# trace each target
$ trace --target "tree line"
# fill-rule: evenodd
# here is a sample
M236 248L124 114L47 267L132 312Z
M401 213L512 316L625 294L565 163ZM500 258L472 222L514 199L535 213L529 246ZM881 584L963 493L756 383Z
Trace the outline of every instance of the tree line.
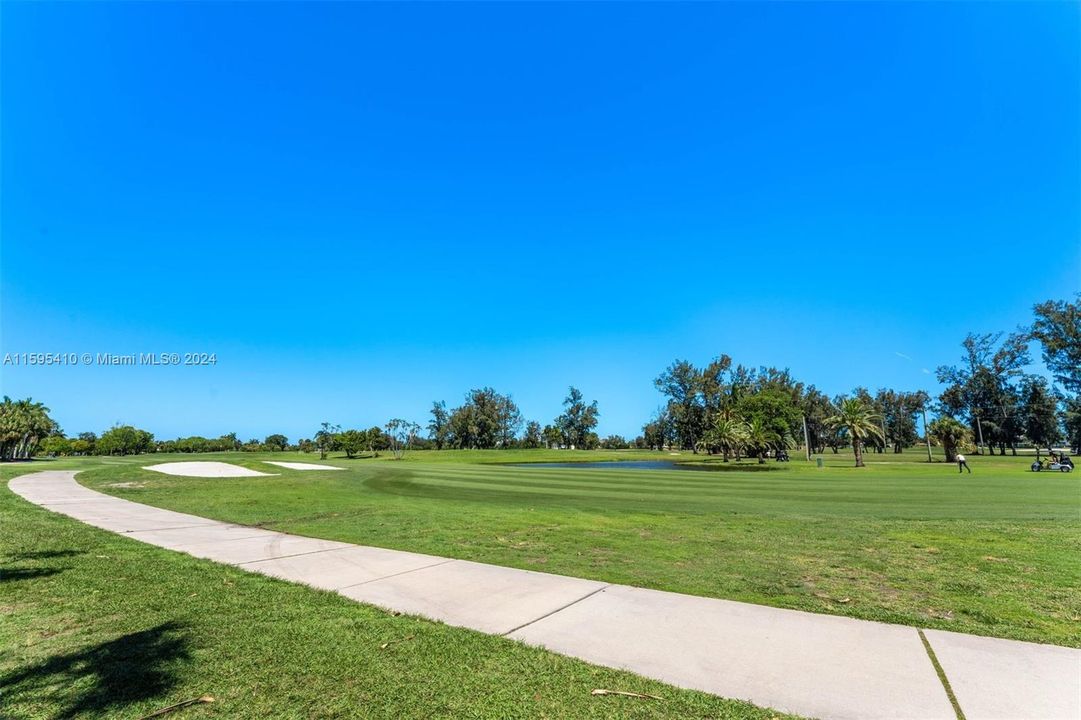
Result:
M431 411L431 419L427 426L429 437L436 449L452 448L469 449L563 447L567 448L594 449L603 443L594 431L600 416L597 401L586 401L580 390L571 385L563 402L563 412L543 427L535 420L525 422L518 407L510 395L503 395L488 387L470 390L461 406L448 410L445 401L434 401Z
M1026 440L1037 448L1048 448L1065 440L1075 452L1081 452L1081 297L1076 302L1048 301L1034 306L1034 323L1011 333L971 334L964 339L962 359L959 364L939 367L936 372L938 380L947 386L939 398L939 413L964 425L978 453L998 451L1001 456L1009 450L1015 456L1018 443ZM1052 374L1053 382L1041 375L1026 372L1025 368L1031 364L1030 349L1034 344L1040 349L1043 363Z
M1013 333L969 334L962 343L962 362L937 368L936 377L946 387L936 400L923 391L879 389L873 394L864 387L832 398L794 379L787 370L738 366L725 354L698 368L687 360L676 360L653 383L667 400L647 424L635 445L657 449L670 448L739 457L741 453L760 458L803 444L809 455L851 446L858 466L863 464L863 450L898 453L919 441L918 418L922 415L926 431L924 441L931 439L944 448L948 461L963 449L974 447L977 453L1016 451L1019 442L1026 441L1039 451L1065 440L1075 452L1081 452L1081 294L1075 302L1050 301L1034 306L1034 323ZM1031 365L1030 348L1035 344L1041 349L1043 362L1055 381L1025 370ZM933 423L925 421L928 411L937 417Z
M722 455L723 459L764 458L803 445L808 454L852 448L858 466L865 451L884 454L934 439L951 460L959 451L974 447L977 453L1015 453L1023 441L1041 449L1066 441L1075 452L1081 452L1081 293L1072 301L1049 301L1033 306L1033 323L1010 333L970 334L963 340L961 362L938 367L935 374L945 388L936 399L923 390L869 389L861 387L833 397L794 378L787 369L744 366L723 353L701 367L683 359L672 362L652 383L665 400L632 441L615 434L602 439L595 431L601 413L595 400L587 401L578 387L569 387L559 415L546 424L526 419L512 397L487 387L467 391L461 404L449 409L445 401L433 401L425 436L419 424L399 418L365 429L346 429L325 421L313 436L292 443L281 433L242 442L234 432L213 439L199 436L156 441L150 432L121 424L98 435L88 432L67 438L42 403L5 397L0 405L0 460L26 459L39 452L61 455L237 451L343 452L349 457L390 451L398 458L409 449L610 448L674 449ZM1051 379L1029 371L1032 347L1038 347ZM919 419L927 430L921 439Z
M900 451L918 440L917 415L927 407L928 395L921 391L908 392L882 388L872 395L866 388L857 388L852 394L831 398L813 386L797 381L788 370L769 367L754 368L734 363L729 355L720 355L701 368L686 360L676 360L655 379L654 385L667 400L644 426L635 444L640 447L687 450L696 453L721 454L726 462L732 455L738 460L743 454L763 461L768 455L804 445L809 454L855 445L858 463L865 445L877 452Z
M587 402L578 388L570 387L563 404L563 412L549 424L543 426L535 420L526 421L511 395L500 393L490 387L468 390L461 405L449 409L445 401L433 401L426 436L421 435L421 425L402 419L393 419L384 426L365 429L345 429L325 421L315 435L314 446L324 458L329 451L341 451L351 458L363 453L373 456L387 450L399 458L407 449L495 449L557 447L590 449L602 446L604 442L593 432L600 416L596 401Z

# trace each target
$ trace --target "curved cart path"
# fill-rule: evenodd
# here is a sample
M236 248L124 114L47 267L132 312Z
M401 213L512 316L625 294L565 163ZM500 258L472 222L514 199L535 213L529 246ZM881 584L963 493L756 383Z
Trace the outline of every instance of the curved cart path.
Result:
M11 479L9 488L34 504L135 540L338 593L355 600L525 642L601 665L625 669L676 685L812 717L953 719L959 717L931 660L935 656L965 718L1081 718L1081 650L908 627L651 590L445 558L296 536L173 512L101 494L77 484L74 472L50 471Z

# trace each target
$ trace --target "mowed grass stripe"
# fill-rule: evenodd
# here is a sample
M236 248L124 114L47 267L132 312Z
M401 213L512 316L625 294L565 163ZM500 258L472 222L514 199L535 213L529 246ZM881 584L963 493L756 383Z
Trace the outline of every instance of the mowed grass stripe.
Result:
M477 484L485 484L505 488L530 487L544 487L569 490L586 489L639 492L644 491L653 493L658 491L682 493L719 495L740 486L737 485L690 485L661 478L645 478L641 479L621 477L601 480L586 475L574 477L561 477L549 474L524 476L504 475L497 476L465 473L448 474L438 471L414 471L408 476L415 479L423 479L434 482L465 482Z
M451 473L441 468L411 467L402 469L399 475L402 479L421 480L432 483L464 483L474 486L485 485L504 490L533 487L574 492L581 490L610 490L615 492L654 493L658 491L677 493L718 495L737 487L740 483L688 483L669 475L651 476L648 471L630 471L645 473L642 478L620 474L609 477L600 476L607 471L570 471L566 473L556 471L520 473L513 470L490 470L486 468L475 471L456 467ZM692 474L686 471L669 471L673 473Z
M1034 519L1069 518L1071 510L1060 502L1022 502L1025 498L1009 484L1003 489L1011 492L1011 496L997 497L987 491L987 481L963 480L944 488L942 478L907 479L874 477L871 486L857 478L815 480L803 478L791 480L755 477L722 477L710 483L689 484L670 480L671 473L695 474L699 471L652 471L630 470L624 473L654 475L641 481L631 481L624 475L597 482L591 474L609 472L605 470L568 470L567 477L559 477L556 471L527 476L484 468L475 473L455 466L453 473L439 468L410 468L413 478L434 484L454 482L451 477L475 487L487 485L506 494L514 494L518 488L539 487L585 493L606 488L635 495L644 492L661 497L673 496L683 500L695 499L723 501L724 506L739 501L768 501L784 507L815 500L848 509L868 508L884 516L917 517L972 517L972 493L982 493L980 504L984 517L1021 516ZM1059 479L1068 490L1068 479Z
M553 495L630 497L644 495L654 497L659 493L679 499L702 499L719 500L746 497L767 497L776 493L776 489L765 491L754 488L745 483L732 483L688 486L682 483L665 482L663 478L630 483L625 477L607 482L595 482L594 478L584 476L563 478L546 475L523 477L517 476L464 473L451 474L436 470L432 471L417 471L375 479L386 487L395 483L424 484L433 487L453 487L486 488L496 492L508 494L532 492L536 490L554 490ZM807 497L829 495L829 489L796 486L792 491L792 495Z
M590 499L617 500L624 502L649 502L655 495L644 491L613 493L604 489L593 489L581 487L570 489L551 488L543 485L538 486L518 484L512 487L501 486L496 484L463 480L448 480L444 478L432 478L426 481L422 478L393 477L389 478L374 478L366 482L368 486L390 494L403 494L419 497L442 497L450 499L501 500L512 502L517 498L522 498L579 501Z

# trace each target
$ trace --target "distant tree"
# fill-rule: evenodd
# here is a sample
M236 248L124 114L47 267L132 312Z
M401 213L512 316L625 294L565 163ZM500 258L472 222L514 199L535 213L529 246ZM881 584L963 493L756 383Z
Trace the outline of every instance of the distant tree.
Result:
M395 460L400 460L411 445L414 437L420 430L420 425L401 419L391 419L385 427L385 431L389 446Z
M282 451L286 450L288 446L288 441L287 437L281 434L273 434L266 437L263 443L275 450Z
M529 421L526 425L525 431L523 435L521 446L525 448L533 449L541 447L544 442L542 433L542 429L539 423L535 421Z
M72 454L81 456L90 454L92 449L91 445L85 440L80 438L71 441Z
M928 429L929 436L939 445L943 447L947 462L954 462L959 451L969 443L971 438L971 431L963 424L954 418L944 414L929 424Z
M992 453L995 441L999 444L1001 454L1005 454L1006 446L1014 447L1020 431L1016 383L1022 376L1029 359L1027 348L1028 336L1022 332L1003 337L1002 333L978 335L970 333L961 344L964 350L962 365L956 366L941 366L936 370L937 379L947 387L940 396L940 403L945 414L955 417L967 418L977 442L977 452L982 452L982 445L987 444ZM985 431L984 422L992 424Z
M698 385L698 393L703 412L703 432L707 430L716 416L729 409L734 399L731 392L731 384L728 379L732 366L732 358L723 354L713 359L699 374Z
M835 409L834 414L826 421L832 426L846 433L852 443L856 467L864 467L863 454L863 446L866 439L872 437L881 437L882 432L878 424L880 419L873 413L872 408L862 399L855 397L842 399Z
M515 420L513 416L518 411L508 397L501 395L489 387L471 390L467 395L465 403L451 412L448 422L448 445L459 448L489 449L496 447L504 440L511 436L510 426ZM520 426L520 414L516 419Z
M1022 415L1024 419L1024 433L1036 448L1038 459L1040 455L1040 447L1046 447L1051 452L1053 444L1061 438L1058 414L1058 403L1044 378L1037 376L1027 376L1024 381L1021 394L1022 398Z
M438 450L443 449L447 442L449 432L449 422L450 416L448 412L444 401L437 401L433 403L431 411L432 419L428 424L429 436L434 442Z
M206 438L199 436L192 436L184 438L179 438L171 444L169 451L189 453L206 452L210 449L210 443Z
M341 431L341 426L332 424L328 422L323 422L319 431L315 432L315 442L320 452L320 459L325 459L328 453L335 449L335 445L337 441L337 436Z
M875 404L882 417L884 442L892 447L894 453L901 453L905 447L913 445L919 438L917 430L917 415L929 397L923 391L911 392L896 391L889 389L879 389L875 397Z
M546 446L550 449L560 447L563 438L561 431L553 425L547 425L542 429L542 434Z
M873 448L874 452L881 453L885 451L886 444L884 427L883 408L865 387L856 387L851 396L862 401L876 419L875 421L880 431L877 435L873 435L866 438L863 443L863 449ZM837 397L837 405L844 401L844 396ZM846 436L847 432L842 429Z
M668 400L667 408L673 424L680 446L696 452L695 448L704 429L705 414L701 399L703 380L702 372L691 363L685 360L676 360L663 373L654 380L654 385Z
M1030 336L1040 342L1044 362L1055 378L1070 393L1081 393L1081 292L1074 301L1048 301L1034 306L1035 320L1029 332Z
M626 449L630 447L630 443L622 436L617 434L612 434L600 441L600 446L605 449L613 450Z
M1065 401L1064 423L1063 423L1066 433L1066 437L1073 453L1077 454L1081 454L1081 396L1069 398Z
M97 443L97 450L99 454L108 455L123 455L143 453L156 449L154 444L153 435L147 431L138 429L130 425L117 425L102 434Z
M748 442L748 433L746 424L740 419L729 413L720 413L714 418L712 426L706 432L705 442L710 450L719 449L722 454L723 462L728 462L731 454L736 453Z
M571 447L586 448L589 444L589 435L597 425L599 415L598 406L595 400L588 404L584 400L582 394L576 387L570 386L567 397L563 400L564 412L556 419L555 424L560 431L564 444Z
M651 420L643 426L642 440L645 447L651 449L662 450L674 443L676 436L674 425L667 407L662 407L656 412Z
M297 451L307 454L313 452L316 448L316 447L312 440L306 438L298 441L297 446Z
M524 421L518 407L513 401L510 395L505 396L499 396L497 403L497 413L499 432L499 445L504 448L511 447Z
M807 433L807 440L811 453L822 453L831 442L835 453L837 448L838 432L826 422L833 414L833 405L828 397L811 385L804 394L800 404L803 415L806 421Z
M746 394L733 404L734 411L749 424L757 421L768 433L769 437L777 438L770 447L775 447L782 443L785 447L791 445L793 440L793 429L802 426L802 413L798 396L786 389L774 386L762 386L754 392Z
M366 435L368 447L373 456L377 458L380 451L385 450L389 447L389 442L386 434L382 428L374 426L367 431Z
M37 451L41 441L53 434L62 434L57 424L49 415L49 409L39 402L33 402L31 398L15 401L5 395L0 405L0 460L4 461L28 459Z
M219 440L223 450L239 450L242 444L238 438L237 433L233 432L220 436Z
M90 432L83 432L78 435L78 439L86 443L87 447L85 454L94 454L96 443L98 439L96 433Z
M419 434L414 436L411 445L411 449L418 450L431 450L435 449L435 443L430 439Z
M447 442L449 446L459 449L471 449L479 447L484 440L480 436L480 429L476 421L477 415L477 409L472 403L468 402L451 411L448 419Z
M369 442L367 431L361 431L354 429L350 429L336 433L335 446L346 453L347 458L353 458L368 446Z
M757 457L760 464L764 464L766 460L767 451L781 447L784 443L783 437L775 430L761 417L754 417L745 423L743 444Z
M154 435L146 430L136 429L136 441L135 448L137 453L148 453L153 451L154 447Z
M69 455L72 453L72 442L62 435L53 435L46 438L41 442L40 449L45 454L54 456Z

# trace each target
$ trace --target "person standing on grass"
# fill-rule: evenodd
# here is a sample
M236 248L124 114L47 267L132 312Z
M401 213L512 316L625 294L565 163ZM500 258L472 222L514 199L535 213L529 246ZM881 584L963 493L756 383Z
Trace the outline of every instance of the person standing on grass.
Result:
M971 470L967 464L965 456L961 454L957 454L956 459L958 464L959 472L960 474L963 470L967 470L971 475Z

